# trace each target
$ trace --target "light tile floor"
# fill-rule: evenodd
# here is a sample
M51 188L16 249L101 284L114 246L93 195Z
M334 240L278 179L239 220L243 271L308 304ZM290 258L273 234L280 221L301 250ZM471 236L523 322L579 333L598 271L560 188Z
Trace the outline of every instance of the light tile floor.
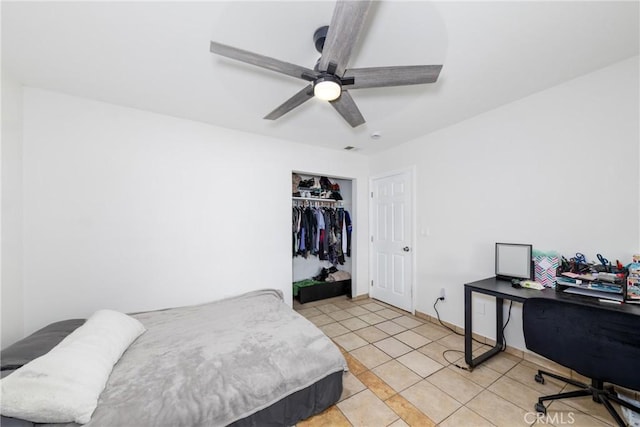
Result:
M550 378L543 384L534 382L534 375L540 367L531 362L507 353L501 353L469 372L458 368L454 364L464 366L464 338L439 325L411 315L381 302L370 299L353 301L344 296L305 304L294 302L294 309L315 324L340 347L349 365L349 372L344 375L344 391L339 402L322 413L298 423L298 427L333 426L441 426L445 427L478 426L522 426L541 425L606 426L615 424L606 410L588 397L550 402L547 417L539 420L533 408L539 396L570 390L570 386ZM488 350L488 346L474 342L474 353Z

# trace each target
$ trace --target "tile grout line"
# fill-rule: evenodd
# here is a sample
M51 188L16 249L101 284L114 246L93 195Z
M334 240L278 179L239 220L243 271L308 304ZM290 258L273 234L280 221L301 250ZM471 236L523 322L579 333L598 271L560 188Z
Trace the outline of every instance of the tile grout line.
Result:
M349 397L354 396L366 390L370 390L371 391L404 421L407 422L407 420L403 418L401 414L400 414L393 408L388 405L387 401L396 396L398 396L406 401L416 410L429 419L434 426L439 425L436 423L429 417L417 408L409 401L405 397L401 395L401 392L411 387L417 383L408 386L402 390L398 391L389 385L372 371L372 369L368 369L365 371L355 375L358 380L360 376L368 372L375 377L386 386L394 392L390 397L384 398L378 394L374 391L366 384L367 388L360 391ZM466 402L461 402L454 397L449 394L446 390L441 389L438 385L434 384L429 381L430 384L437 388L444 393L449 396L461 405L458 409L450 414L442 420L442 422L451 416L458 410L463 407L466 407ZM417 375L420 379L418 382L426 380L428 382L428 377L442 370L447 368L453 364L449 362L449 365L446 365L436 371L432 372L429 376L423 377L418 373L413 370L409 367L403 364L406 368L410 370ZM485 387L470 380L475 384L482 388L483 391L488 389L489 385ZM486 418L469 408L467 409L486 420ZM386 353L384 353L393 358L390 360L395 360L398 358L394 358ZM356 356L351 355L354 359L358 360ZM417 349L413 349L412 351L417 351ZM383 364L389 362L383 362L380 366ZM488 385L493 384L496 380ZM458 349L453 351L459 351ZM486 421L490 422L489 420Z
M401 392L415 385L415 383L409 386L402 390L398 391L391 387L373 372L372 373L372 369L368 369L368 370L361 373L356 376L356 378L367 372L369 372L381 381L381 382L392 390L395 393L385 399L384 399L375 392L368 387L356 393L350 397L354 396L366 390L370 390L382 401L392 410L404 421L407 422L407 420L402 417L402 415L395 411L396 410L388 405L387 401L396 396L399 396L410 404L414 408L424 416L428 418L434 426L440 425L440 423L436 423L429 417L417 408L409 401L401 395ZM449 363L451 364L444 366L426 377L421 376L410 368L406 367L421 378L418 382L423 381L427 381L436 388L450 397L454 400L461 405L461 406L442 420L441 423L447 419L456 413L460 408L464 407L468 410L472 412L485 420L491 424L491 421L487 419L483 416L470 408L466 407L466 402L462 402L457 399L446 391L440 388L439 386L428 381L428 377L442 370L447 368L453 364ZM484 386L475 382L471 380L472 382L482 388L482 390L479 394L483 391L488 391L494 393L487 388L493 384L501 378L503 374L500 377L487 385L488 386ZM350 355L353 357L357 360L356 356ZM458 349L453 351L459 351ZM392 360L396 360L393 357ZM513 367L509 369L510 371Z
M403 399L407 401L410 405L427 418L435 425L437 424L431 420L428 416L418 409L401 395L401 391L397 391L383 380L370 369L355 376L359 379L360 376L368 372L372 375L384 385L394 392L393 394L385 398L379 395L374 391L366 384L367 388L362 390L358 392L353 395L354 396L366 390L370 390L374 394L383 402L387 405L387 407L399 416L403 421L408 422L402 415L398 413L395 409L388 405L387 401L396 396L398 396ZM426 379L421 377L421 381L422 380Z

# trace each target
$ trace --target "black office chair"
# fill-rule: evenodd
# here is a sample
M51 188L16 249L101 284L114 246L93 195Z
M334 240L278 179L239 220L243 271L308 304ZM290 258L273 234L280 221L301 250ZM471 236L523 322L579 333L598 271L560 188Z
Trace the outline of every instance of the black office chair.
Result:
M640 359L640 317L631 313L622 311L620 306L605 308L568 301L545 298L530 298L525 301L523 308L523 324L526 347L530 350L592 379L590 385L545 371L539 370L534 379L540 383L545 383L543 375L558 379L580 388L579 390L540 397L535 407L536 411L546 414L545 401L583 396L592 396L593 400L603 404L620 427L626 425L609 401L613 401L640 414L640 408L619 398L611 386L604 387L604 383L613 384L635 390L640 390L640 370L638 366Z

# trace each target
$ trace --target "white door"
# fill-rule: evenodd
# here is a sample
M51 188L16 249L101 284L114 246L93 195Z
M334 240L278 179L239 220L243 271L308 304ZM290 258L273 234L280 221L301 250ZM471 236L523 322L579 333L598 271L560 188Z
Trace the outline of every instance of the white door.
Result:
M407 171L372 179L371 236L372 247L371 272L372 281L370 291L371 297L407 311L413 312L413 257L412 236L413 212L412 175L411 171Z

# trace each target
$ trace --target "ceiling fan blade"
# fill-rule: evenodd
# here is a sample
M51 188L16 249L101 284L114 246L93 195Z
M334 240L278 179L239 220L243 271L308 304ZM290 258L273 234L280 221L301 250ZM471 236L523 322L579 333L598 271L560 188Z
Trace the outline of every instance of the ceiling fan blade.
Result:
M443 65L419 65L417 66L400 66L378 67L355 69L350 69L346 71L345 78L354 77L354 84L347 87L349 89L371 88L397 86L432 83L436 82Z
M330 102L333 106L352 127L356 127L366 122L365 120L355 103L352 97L347 91L343 90L340 97L335 100Z
M297 93L264 117L264 119L273 120L277 119L310 99L314 97L313 90L313 86L310 84Z
M343 0L338 0L335 7L324 45L318 68L321 71L327 71L330 62L336 65L335 75L342 76L346 68L351 55L352 50L362 29L368 11L371 4L371 0L359 0L355 1Z
M210 43L210 51L216 54L243 62L274 71L298 78L309 80L302 75L311 75L317 77L318 73L308 68L300 66L237 48L212 41Z

